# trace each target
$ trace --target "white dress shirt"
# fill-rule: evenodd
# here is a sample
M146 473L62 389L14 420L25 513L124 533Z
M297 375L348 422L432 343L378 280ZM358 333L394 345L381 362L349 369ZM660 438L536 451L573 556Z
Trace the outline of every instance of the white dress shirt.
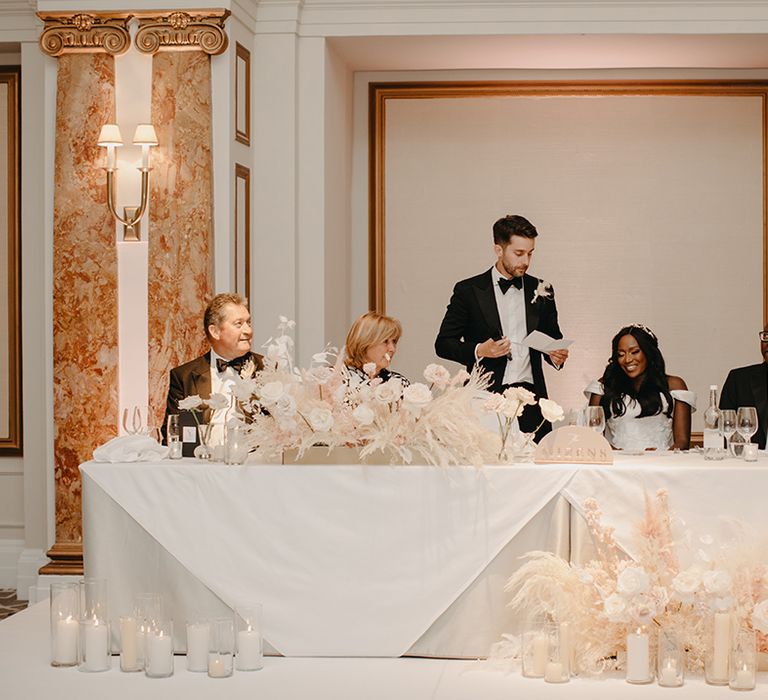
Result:
M510 352L512 359L508 358L503 379L503 384L509 384L522 382L533 383L533 377L530 359L530 349L520 343L528 335L526 322L524 289L518 289L512 285L505 294L501 291L498 281L503 278L495 266L492 269L492 281L497 308L501 322L502 332L510 341Z

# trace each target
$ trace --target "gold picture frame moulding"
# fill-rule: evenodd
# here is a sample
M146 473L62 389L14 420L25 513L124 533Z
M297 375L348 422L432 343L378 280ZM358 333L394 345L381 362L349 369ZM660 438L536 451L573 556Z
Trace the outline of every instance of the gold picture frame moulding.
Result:
M6 321L0 329L1 351L7 358L5 365L7 373L0 385L0 416L5 415L8 419L0 423L0 456L20 456L22 452L22 396L21 392L22 372L21 345L20 284L21 261L20 256L21 227L20 210L20 68L8 66L0 68L0 82L7 96L5 109L0 117L4 122L6 134L6 161L2 166L5 170L5 185L6 195L4 204L0 209L4 220L0 225L0 236L4 239L0 242L6 253L6 266L0 280L4 279L4 290L0 298L5 307L2 316Z
M233 246L233 277L235 292L242 295L250 301L250 267L251 229L251 208L250 204L251 194L251 170L245 166L235 163L235 173L234 190L235 194ZM239 214L242 208L242 219ZM244 191L241 195L241 186Z
M236 41L235 56L235 104L234 108L235 122L235 140L250 147L251 125L251 56L250 51ZM241 106L242 108L242 119L241 116Z

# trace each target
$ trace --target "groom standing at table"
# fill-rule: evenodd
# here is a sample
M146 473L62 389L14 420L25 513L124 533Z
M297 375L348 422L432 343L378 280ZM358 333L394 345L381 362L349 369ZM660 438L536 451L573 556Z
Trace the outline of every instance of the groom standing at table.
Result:
M559 327L553 287L542 280L527 274L535 247L538 231L527 219L518 215L506 215L493 225L494 251L498 260L490 270L456 284L435 342L435 350L439 357L461 363L470 371L476 363L493 375L490 391L502 392L509 387L523 387L533 392L537 399L548 397L542 367L542 358L559 370L568 358L568 349L543 353L520 344L530 332L537 330L555 339L563 338ZM518 420L522 432L532 432L543 421L538 405L527 407ZM552 429L546 421L538 433L537 440Z
M230 398L236 374L252 373L263 369L263 357L251 351L252 330L250 313L245 299L238 294L224 293L215 296L205 310L203 325L211 350L204 355L171 370L167 401L165 426L169 415L179 413L178 402L189 395L198 395L205 400L213 393L220 393ZM228 407L212 411L207 408L203 420L214 424L213 444L223 443L223 424Z
M761 354L764 359L761 363L733 369L729 372L722 389L719 405L720 409L731 409L736 410L741 406L755 406L758 417L758 432L752 436L752 442L757 442L760 449L766 449L766 435L768 428L768 324L763 330L759 332Z

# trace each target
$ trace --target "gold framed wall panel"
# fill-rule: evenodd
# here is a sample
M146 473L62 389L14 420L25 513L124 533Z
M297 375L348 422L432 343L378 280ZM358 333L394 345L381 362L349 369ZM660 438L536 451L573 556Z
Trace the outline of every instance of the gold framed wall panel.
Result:
M235 129L235 140L250 147L251 131L251 54L241 43L236 43L235 56L235 103L234 107Z
M22 358L21 354L20 255L20 71L18 67L3 66L0 70L0 126L2 162L2 175L0 180L3 204L0 208L0 244L3 273L0 277L0 342L2 348L0 358L0 455L22 455L22 405L21 384Z
M567 96L648 95L758 97L762 99L763 127L763 287L762 291L763 323L768 325L768 176L766 172L768 161L768 118L766 111L766 103L768 96L768 81L682 80L665 81L551 81L541 82L523 81L379 82L370 83L368 89L369 195L369 245L368 268L369 308L385 312L386 308L386 198L385 187L386 165L386 124L387 104L395 100L416 99L529 96L534 97Z
M233 276L235 292L243 296L250 301L250 260L251 238L251 209L250 205L251 195L251 174L250 169L240 164L235 164L234 182L235 200L235 222L233 236Z

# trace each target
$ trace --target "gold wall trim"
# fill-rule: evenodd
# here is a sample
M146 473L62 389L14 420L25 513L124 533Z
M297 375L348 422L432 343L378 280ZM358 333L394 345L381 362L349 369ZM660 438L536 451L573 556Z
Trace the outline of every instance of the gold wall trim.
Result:
M134 13L139 20L139 27L135 39L136 49L147 54L154 54L160 51L188 51L199 50L209 55L219 55L227 49L229 39L223 25L231 11L224 9L215 10L187 11L176 11L160 13Z
M671 81L545 81L538 82L500 81L454 82L388 82L369 83L369 309L386 312L386 260L385 183L386 161L386 108L388 100L405 99L464 98L503 96L598 96L615 95L756 96L762 98L763 150L763 310L764 324L768 324L768 171L768 111L765 106L768 99L768 81L675 80Z
M7 161L0 166L6 168L7 198L0 210L5 219L5 239L0 242L6 248L7 266L0 276L5 278L7 305L5 312L7 319L7 327L1 335L5 337L7 343L0 352L6 352L8 361L7 392L0 392L1 410L8 416L8 430L0 434L0 456L22 455L22 399L21 310L21 258L20 254L21 232L20 199L20 68L8 66L0 69L0 83L7 85L7 111L0 117L5 123L7 138L6 145Z
M133 15L125 13L50 13L39 12L38 17L46 24L39 41L42 52L54 57L69 53L107 53L115 56L125 53L130 46L130 35L127 24Z

